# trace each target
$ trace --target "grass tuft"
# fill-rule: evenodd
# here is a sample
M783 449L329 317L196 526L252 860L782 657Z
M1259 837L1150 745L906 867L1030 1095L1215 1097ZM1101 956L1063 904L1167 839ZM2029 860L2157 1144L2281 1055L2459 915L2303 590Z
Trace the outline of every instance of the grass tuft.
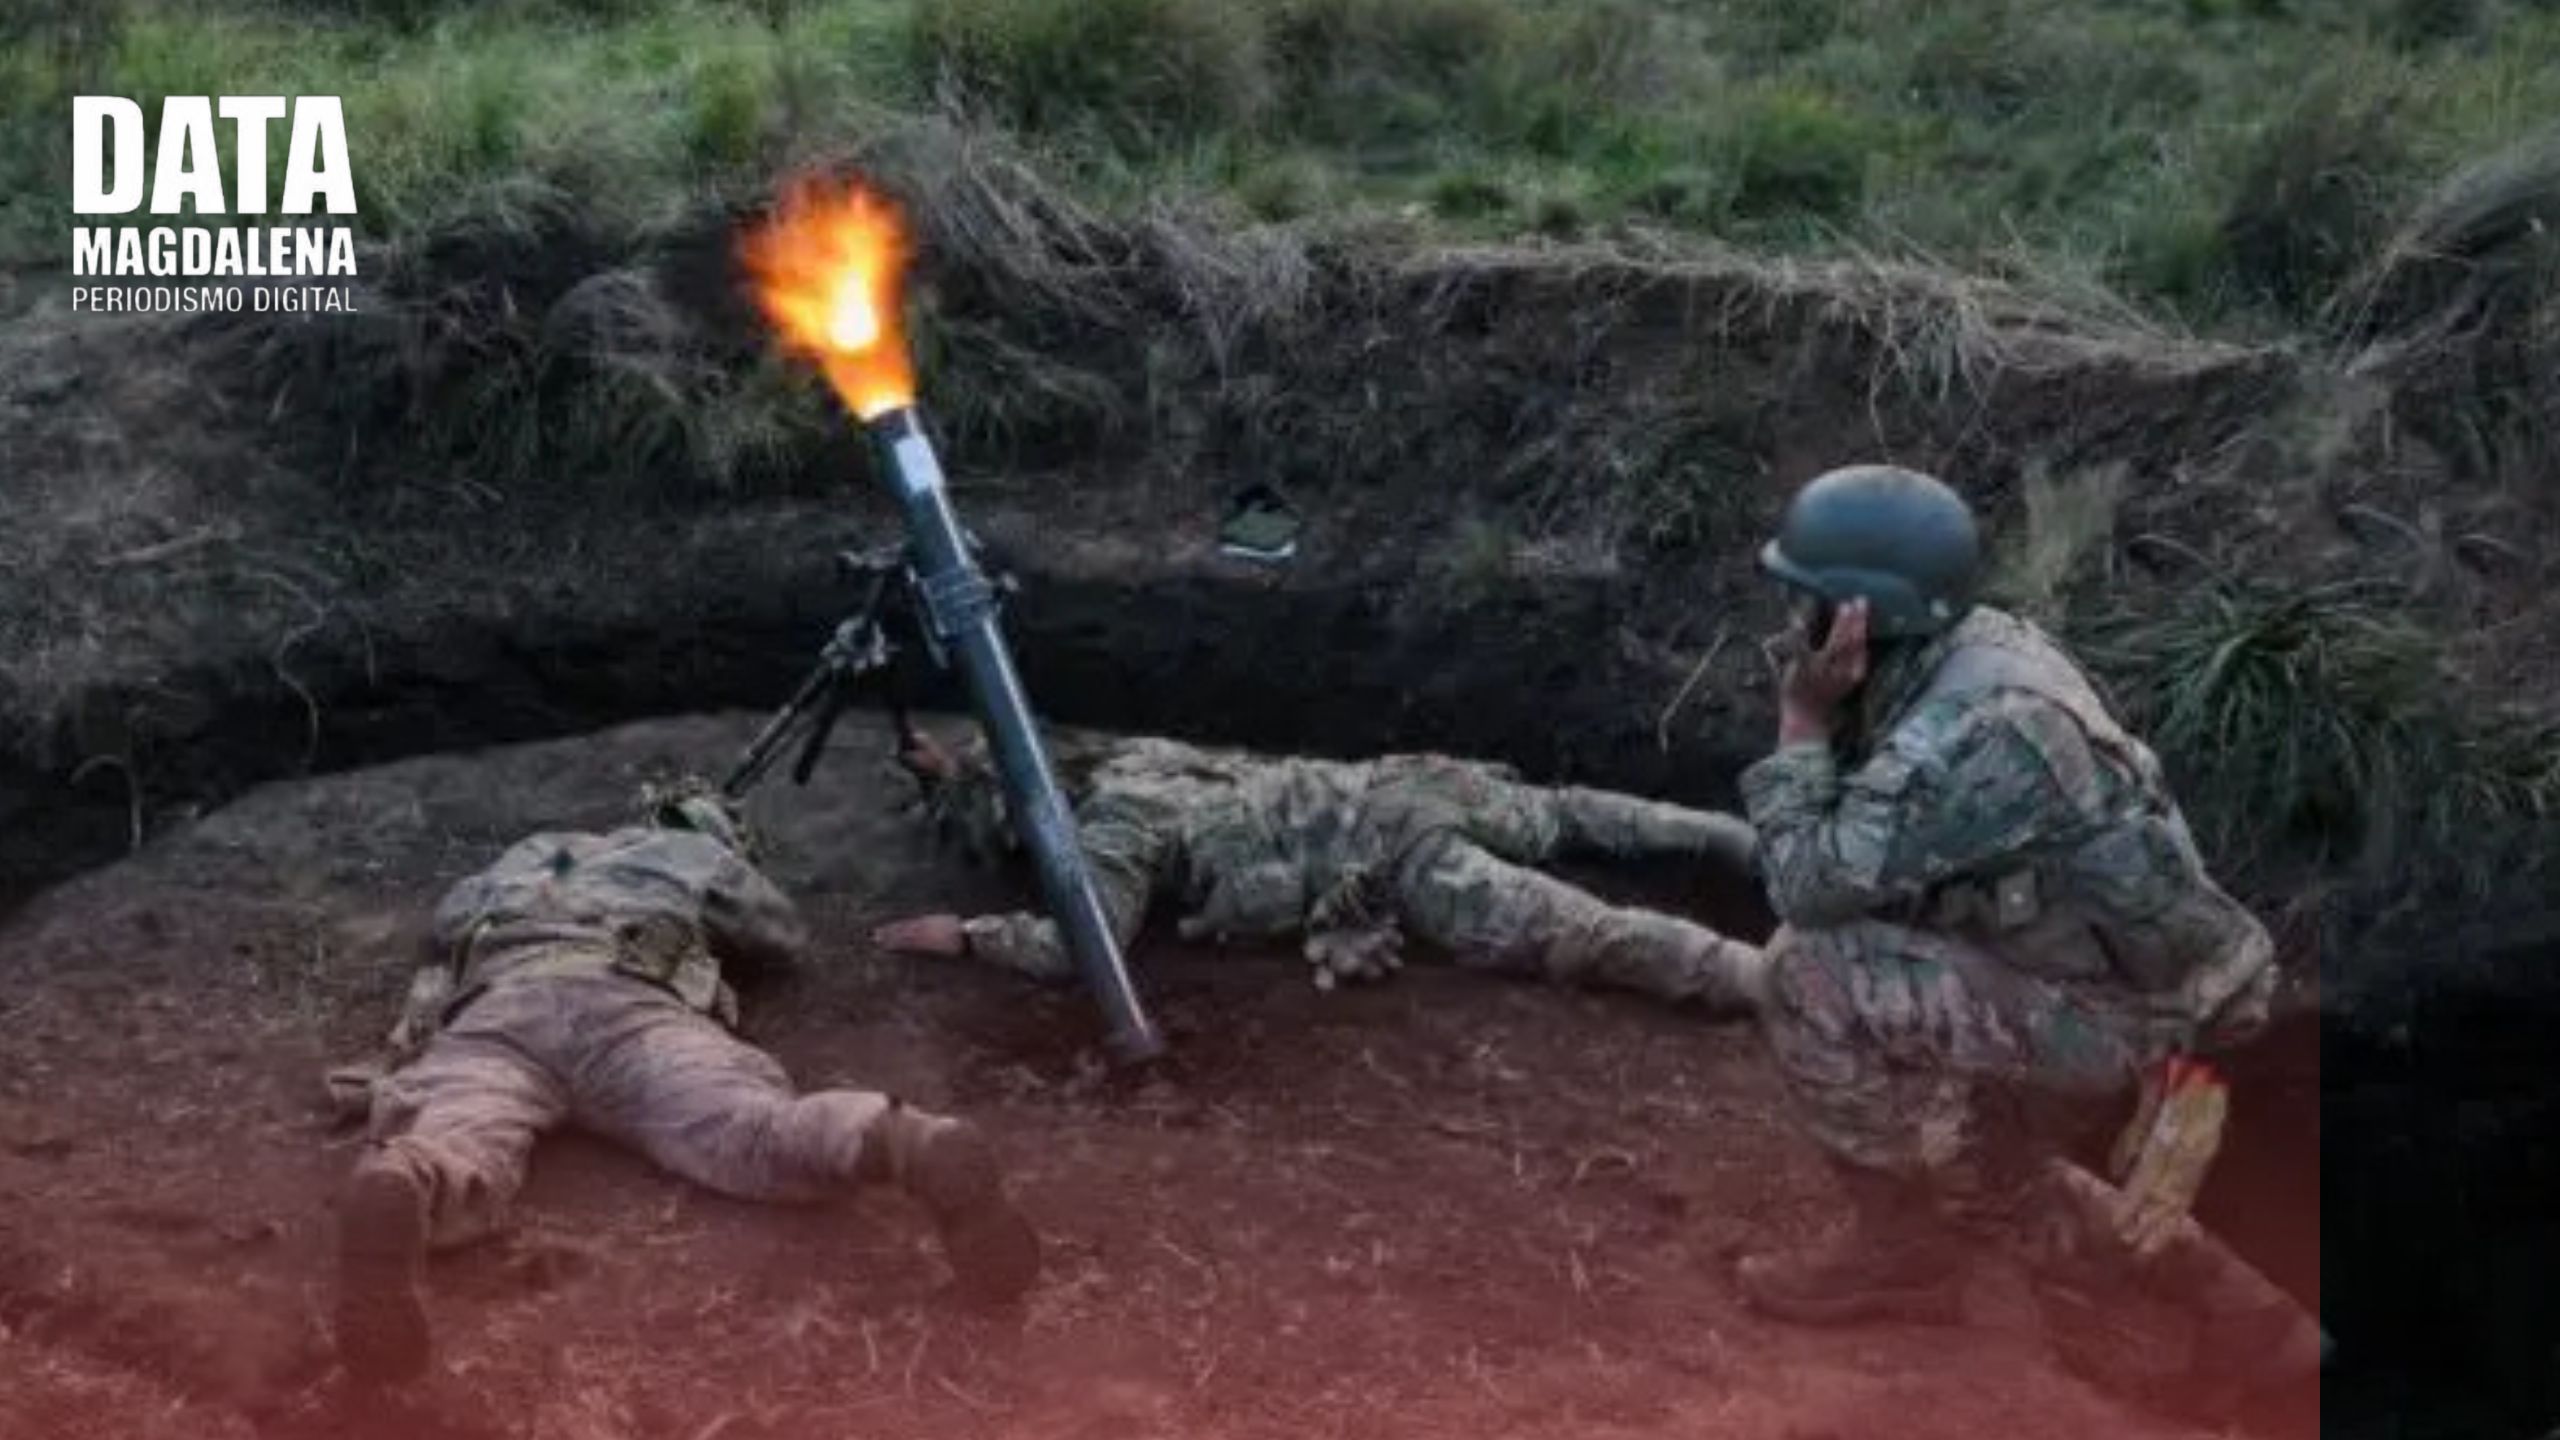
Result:
M1731 207L1737 218L1762 219L1789 213L1834 220L1848 215L1864 196L1869 156L1881 139L1879 131L1833 97L1811 88L1781 87L1762 96L1740 115L1732 143L1737 176Z
M1995 603L2050 629L2062 629L2071 611L2070 592L2092 558L2106 555L2114 538L2119 510L2132 488L2130 467L2119 462L2056 476L2042 463L2030 463L2021 481L2023 508L2021 522L1997 555L1985 593Z
M2117 280L2142 302L2196 324L2289 321L2324 305L2419 179L2522 137L2560 108L2560 17L2517 0L2344 0L2336 6L1970 0L1919 8L1858 0L1088 0L282 0L241 8L136 0L104 8L39 0L30 42L0 52L0 262L60 264L67 197L63 97L75 93L343 93L367 233L389 241L431 224L453 198L529 177L645 219L699 196L763 186L778 161L841 150L940 97L1038 141L1090 200L1128 210L1169 191L1220 191L1265 217L1415 207L1454 238L1587 230L1637 218L1787 253L1919 247L1967 269L2013 249ZM2388 112L2334 97L2394 96Z
M2560 496L2547 479L2552 456L2560 451L2560 126L2554 126L2452 177L2424 200L2333 309L2334 322L2350 342L2367 347L2363 364L2398 381L2395 408L2405 422L2470 475L2504 478L2549 500Z
M2255 140L2221 216L2217 235L2240 301L2266 304L2293 321L2313 320L2353 269L2373 254L2391 225L2398 182L2409 164L2405 141L2397 127L2393 101L2348 78L2333 76L2271 122Z
M2367 883L2449 877L2473 889L2487 887L2517 857L2497 840L2560 811L2560 728L2463 707L2441 641L2407 616L2396 592L2361 581L2306 587L2218 583L2151 617L2116 621L2096 649L2128 691L2134 712L2183 779L2214 849L2247 872L2301 856L2321 864L2352 863Z
M1320 143L1368 153L1394 164L1401 149L1462 133L1470 118L1480 118L1494 79L1522 48L1526 16L1519 5L1502 0L1293 0L1274 9L1273 52L1284 78L1286 105L1292 128Z
M1257 126L1271 101L1273 86L1260 19L1242 0L1089 0L1066 6L1043 0L919 0L912 39L917 67L1011 125L1034 132L1086 132L1108 145L1153 152L1217 131Z
M324 324L284 315L225 317L217 345L273 415L306 410L315 430L355 449L404 446L503 492L644 500L704 486L729 491L791 467L826 413L799 378L739 342L707 331L703 309L670 296L645 247L591 226L573 200L557 190L523 186L488 191L421 242L384 253L381 277L357 314Z

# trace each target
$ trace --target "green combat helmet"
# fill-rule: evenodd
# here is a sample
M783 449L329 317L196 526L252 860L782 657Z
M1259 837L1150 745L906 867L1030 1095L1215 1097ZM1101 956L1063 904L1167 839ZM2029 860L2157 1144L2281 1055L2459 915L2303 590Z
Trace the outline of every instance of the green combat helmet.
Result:
M1982 549L1974 518L1965 501L1941 481L1894 465L1859 465L1830 470L1805 485L1791 501L1777 538L1760 551L1762 569L1833 606L1858 598L1870 602L1870 635L1877 638L1926 637L1949 629L1971 609Z

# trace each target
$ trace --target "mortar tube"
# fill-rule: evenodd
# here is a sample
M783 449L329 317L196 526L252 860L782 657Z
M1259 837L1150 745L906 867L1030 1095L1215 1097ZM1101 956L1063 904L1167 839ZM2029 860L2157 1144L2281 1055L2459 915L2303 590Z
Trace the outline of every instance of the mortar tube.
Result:
M1106 1016L1112 1054L1127 1064L1151 1060L1163 1053L1163 1040L1143 1008L1096 891L1071 812L1065 803L999 626L991 588L970 555L939 464L913 405L888 410L867 422L884 459L884 473L902 509L915 560L923 619L959 667L992 747L1015 826L1034 859L1047 910L1062 933L1086 985Z

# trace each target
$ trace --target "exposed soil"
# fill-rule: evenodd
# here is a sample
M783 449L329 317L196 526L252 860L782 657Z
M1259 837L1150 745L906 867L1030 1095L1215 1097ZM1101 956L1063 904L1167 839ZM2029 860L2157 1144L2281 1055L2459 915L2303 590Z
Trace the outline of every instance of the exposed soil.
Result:
M864 1083L980 1117L999 1134L1052 1251L1048 1280L1020 1316L991 1320L949 1306L919 1220L886 1195L839 1210L772 1210L716 1200L589 1141L546 1148L516 1238L438 1263L431 1298L444 1343L438 1378L395 1402L339 1390L311 1333L325 1292L329 1194L351 1151L319 1100L323 1065L364 1052L404 983L396 934L445 885L533 826L614 822L644 773L733 754L752 717L674 721L267 787L24 910L0 937L13 1064L0 1080L1 1343L39 1358L0 1385L0 1421L31 1440L163 1434L667 1436L944 1435L1585 1435L2169 1437L2049 1367L2030 1338L2015 1278L1993 1270L1976 1289L1974 1329L1803 1334L1749 1318L1723 1276L1726 1252L1817 1228L1836 1204L1810 1150L1789 1133L1749 1032L1640 1004L1416 968L1384 988L1320 996L1288 957L1143 948L1137 963L1175 1043L1172 1063L1144 1080L1105 1074L1080 995L868 952L866 925L912 906L998 899L998 882L911 859L867 723L816 784L758 794L782 880L806 898L821 944L812 964L749 989L749 1028L807 1084Z

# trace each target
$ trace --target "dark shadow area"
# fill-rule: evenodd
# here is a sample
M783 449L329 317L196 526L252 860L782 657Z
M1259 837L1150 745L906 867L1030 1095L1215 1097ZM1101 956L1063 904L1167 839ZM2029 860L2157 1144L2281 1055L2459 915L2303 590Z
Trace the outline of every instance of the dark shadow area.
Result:
M1701 803L1725 803L1743 756L1657 742L1648 716L1625 698L1635 681L1625 657L1589 641L1621 624L1635 602L1600 582L1525 584L1514 594L1426 608L1389 588L1356 583L1282 588L1198 576L1127 583L1028 575L1003 620L1039 715L1053 722L1335 756L1420 747L1510 760L1537 778L1584 780ZM279 689L263 657L160 677L162 687L216 698L199 725L156 746L137 777L114 763L50 775L7 761L0 787L0 908L125 851L134 834L272 779L346 769L396 758L575 734L646 716L778 705L815 657L848 597L820 568L824 549L812 544L799 567L742 567L682 623L608 624L545 616L539 643L517 629L450 623L410 636L377 636L300 660L301 696ZM920 702L957 709L963 702L955 680L930 674L913 646ZM145 698L103 695L94 705L111 712ZM305 755L313 705L325 717Z
M2324 1303L2322 1156L2324 1118L2321 1089L2324 1061L2317 1015L2297 1014L2283 1019L2251 1045L2226 1058L2224 1068L2232 1085L2233 1105L2223 1153L2198 1204L2198 1217L2296 1297L2317 1311Z
M2406 1021L2380 1034L2337 1020L2324 1034L2325 1195L2332 1208L2327 1322L2340 1350L2325 1394L2328 1434L2423 1440L2482 1437L2538 1440L2560 1422L2560 1155L2560 1099L2550 1087L2552 1038L2560 1029L2560 948L2502 956L2496 972L2516 978L2512 988L2439 993L2415 1003Z

